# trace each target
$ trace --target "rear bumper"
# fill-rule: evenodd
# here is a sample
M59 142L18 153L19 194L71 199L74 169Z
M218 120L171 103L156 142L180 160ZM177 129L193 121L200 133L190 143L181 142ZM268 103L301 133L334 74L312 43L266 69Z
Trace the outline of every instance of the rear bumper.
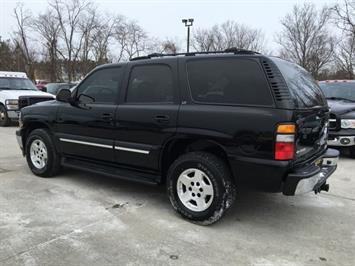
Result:
M332 149L327 149L320 159L316 161L316 163L298 168L289 173L284 181L282 191L284 195L293 195L302 194L313 191L320 192L325 184L327 179L333 174L337 167L337 163L339 155L339 151Z

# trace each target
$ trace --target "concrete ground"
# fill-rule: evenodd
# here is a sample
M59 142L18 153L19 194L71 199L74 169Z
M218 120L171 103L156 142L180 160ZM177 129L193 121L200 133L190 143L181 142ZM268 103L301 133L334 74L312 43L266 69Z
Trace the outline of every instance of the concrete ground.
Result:
M240 191L236 204L220 222L212 226L205 227L192 224L178 217L170 206L163 187L148 186L67 169L57 177L46 180L32 175L15 141L15 127L0 128L0 265L136 265L286 265L290 266L303 265L355 265L355 160L342 156L338 169L330 180L330 192L318 195L310 194L294 197L287 197L277 194L267 194L245 191Z

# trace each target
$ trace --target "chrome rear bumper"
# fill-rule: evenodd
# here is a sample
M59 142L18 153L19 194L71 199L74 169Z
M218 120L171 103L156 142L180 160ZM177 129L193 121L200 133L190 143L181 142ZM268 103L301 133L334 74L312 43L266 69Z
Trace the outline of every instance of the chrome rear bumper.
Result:
M303 167L296 169L287 176L283 185L283 194L288 195L294 195L307 193L312 191L319 192L326 183L326 180L333 174L336 169L339 156L339 151L332 149L327 149L326 153L313 164Z
M332 140L328 140L327 143L330 146L339 146L346 147L355 145L355 136L340 136L336 137Z

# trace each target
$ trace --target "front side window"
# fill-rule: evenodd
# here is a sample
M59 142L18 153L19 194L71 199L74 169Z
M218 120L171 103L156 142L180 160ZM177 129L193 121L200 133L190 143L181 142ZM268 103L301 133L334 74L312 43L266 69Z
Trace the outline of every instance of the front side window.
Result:
M131 71L127 93L126 102L129 103L172 103L174 99L173 94L173 77L172 72L169 66L165 65L146 65L144 66L135 66Z
M81 94L88 96L94 99L94 103L99 103L114 104L118 95L119 91L119 83L121 79L122 71L120 67L116 67L112 68L108 68L100 69L96 71L83 81L83 83L78 86L77 91L77 97L80 97Z
M260 105L269 106L273 104L272 96L264 73L258 63L250 59L236 58L218 58L214 59L204 59L192 60L187 63L187 67L188 79L192 97L194 101L204 103L252 105Z

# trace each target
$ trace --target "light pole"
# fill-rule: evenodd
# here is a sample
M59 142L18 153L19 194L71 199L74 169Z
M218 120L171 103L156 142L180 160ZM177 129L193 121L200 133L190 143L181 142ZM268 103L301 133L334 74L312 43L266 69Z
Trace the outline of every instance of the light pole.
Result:
M187 53L189 53L190 41L190 28L193 24L194 20L193 18L188 18L190 19L182 19L182 23L186 24L185 25L186 28L187 26Z

